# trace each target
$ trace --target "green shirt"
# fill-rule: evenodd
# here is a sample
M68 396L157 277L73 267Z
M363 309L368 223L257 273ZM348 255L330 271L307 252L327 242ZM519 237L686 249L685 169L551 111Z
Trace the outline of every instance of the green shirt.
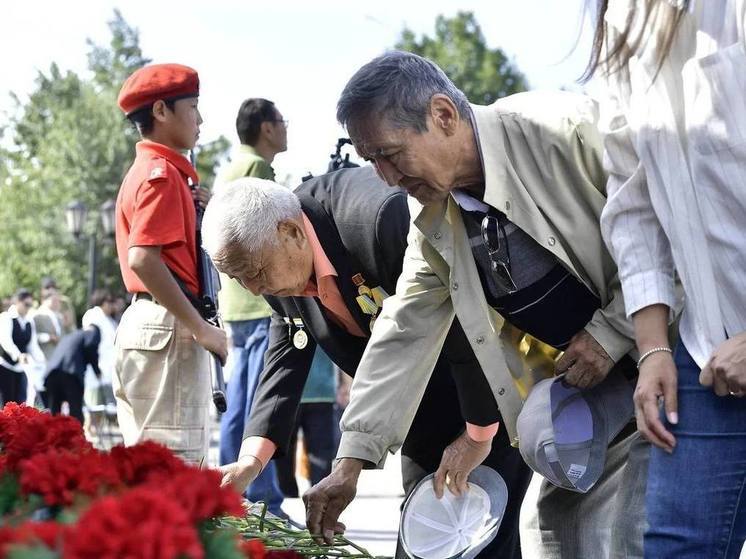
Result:
M219 295L219 306L221 315L224 321L239 321L250 320L268 317L271 313L271 308L261 296L255 296L240 286L237 281L230 279L226 274L220 274L221 288ZM233 158L225 168L220 171L215 181L215 186L244 177L255 177L274 181L275 176L273 168L250 146L241 144L236 150Z

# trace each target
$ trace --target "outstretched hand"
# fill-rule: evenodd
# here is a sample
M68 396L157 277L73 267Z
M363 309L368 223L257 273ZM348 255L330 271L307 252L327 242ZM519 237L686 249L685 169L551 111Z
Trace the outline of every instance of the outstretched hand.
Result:
M433 481L434 490L438 499L442 498L445 486L456 496L466 492L468 477L471 472L484 461L490 452L492 443L492 439L485 441L475 441L469 437L468 433L465 431L444 450L439 467L434 476Z
M220 466L219 470L222 476L221 486L231 486L240 493L244 492L248 486L262 471L262 464L255 456L247 456L241 458L236 462Z
M333 544L334 534L343 533L345 529L345 525L338 521L340 515L355 497L358 478L362 467L362 461L350 458L343 458L336 466L331 473L317 484L309 489L302 497L306 508L306 523L309 531L318 543L324 542L328 544Z

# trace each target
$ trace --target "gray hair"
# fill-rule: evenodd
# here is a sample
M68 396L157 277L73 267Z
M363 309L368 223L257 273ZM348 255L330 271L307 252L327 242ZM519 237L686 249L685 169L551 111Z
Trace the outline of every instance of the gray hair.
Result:
M249 177L244 177L217 187L206 208L202 222L202 246L220 271L241 271L250 263L245 262L246 256L250 257L266 246L274 246L278 245L277 227L280 222L301 217L301 205L297 197L291 190L272 181Z
M395 126L402 128L411 128L421 133L427 131L426 118L431 98L437 94L444 94L453 101L462 119L470 121L469 103L466 97L436 64L427 59L411 53L400 51L390 51L374 59L359 69L348 82L341 95L337 105L337 119L341 125L348 129L362 123L369 117L374 115L378 119L386 119Z

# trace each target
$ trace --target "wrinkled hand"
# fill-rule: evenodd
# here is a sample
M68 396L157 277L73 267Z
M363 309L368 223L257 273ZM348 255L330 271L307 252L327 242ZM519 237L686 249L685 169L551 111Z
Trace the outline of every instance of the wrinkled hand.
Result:
M572 338L568 347L556 364L556 374L566 373L565 382L580 389L592 388L604 380L611 369L615 365L613 361L599 343L585 330L581 330Z
M660 418L660 404L658 400L662 399L668 422L675 425L678 421L677 410L677 370L671 354L666 352L657 352L645 359L639 370L639 376L634 395L635 410L638 429L643 437L651 443L669 453L673 452L676 442L675 438L671 432L667 430Z
M730 396L742 397L746 396L746 331L733 337L720 344L714 351L705 367L701 371L699 379L701 384L705 386L712 386L715 393L719 396Z
M243 493L251 482L262 472L262 464L255 456L245 456L240 458L237 462L231 463L220 467L219 470L222 475L221 487L231 485L238 493Z
M204 187L200 186L192 190L192 196L195 201L198 201L200 206L204 209L207 205L211 197L210 191Z
M439 467L434 476L433 481L434 490L438 499L442 498L444 491L444 486L447 486L451 493L458 496L467 491L468 477L472 470L482 463L491 451L492 439L483 442L473 441L465 431L444 450Z
M362 461L351 458L345 458L340 461L329 475L307 491L302 497L306 508L306 522L309 532L314 535L317 542L322 544L320 534L325 542L331 545L335 533L343 533L346 527L338 521L339 516L355 497L358 478L363 465Z
M199 331L193 334L195 340L203 347L218 357L224 366L226 361L228 352L227 341L227 336L225 331L212 325L202 320Z

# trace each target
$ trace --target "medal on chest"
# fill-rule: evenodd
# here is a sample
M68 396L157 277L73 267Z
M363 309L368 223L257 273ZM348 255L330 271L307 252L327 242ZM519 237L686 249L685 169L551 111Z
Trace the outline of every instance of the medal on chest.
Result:
M304 328L304 325L302 319L298 318L283 317L284 322L288 325L288 337L292 339L293 346L297 349L301 350L305 348L308 344L309 339L308 334ZM295 332L293 332L293 328L295 328Z
M307 346L308 342L308 336L304 329L298 329L293 336L293 344L297 349L302 350Z
M352 277L353 284L357 287L359 295L356 298L357 303L364 314L371 316L369 327L372 332L374 324L385 299L389 296L381 286L370 288L365 285L365 279L362 274L358 273Z

